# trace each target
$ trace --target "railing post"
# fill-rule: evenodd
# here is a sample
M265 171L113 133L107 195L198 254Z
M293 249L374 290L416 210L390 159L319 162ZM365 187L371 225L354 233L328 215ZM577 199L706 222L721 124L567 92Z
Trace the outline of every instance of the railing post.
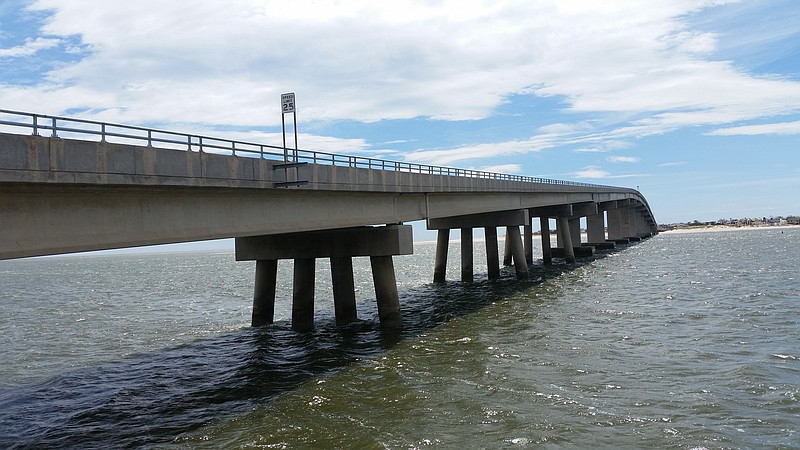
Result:
M101 142L106 142L106 125L107 124L103 123L101 125Z
M33 115L33 134L34 136L38 136L38 117L37 115Z
M57 125L56 118L54 117L51 118L52 122L52 130L51 137L55 137L54 138L58 137L57 134Z
M152 147L152 130L148 130L148 138L147 136L148 147Z

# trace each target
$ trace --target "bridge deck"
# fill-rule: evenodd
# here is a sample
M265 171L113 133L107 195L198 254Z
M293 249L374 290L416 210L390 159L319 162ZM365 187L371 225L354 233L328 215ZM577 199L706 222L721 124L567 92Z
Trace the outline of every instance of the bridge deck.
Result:
M399 166L386 170L332 164L301 164L285 167L280 160L134 145L0 133L0 230L0 259L134 246L386 224L577 203L628 200L641 207L641 215L655 228L655 222L644 197L633 189L560 182L537 182L482 177L478 171L472 176L421 173ZM308 182L289 189L274 186L297 181Z

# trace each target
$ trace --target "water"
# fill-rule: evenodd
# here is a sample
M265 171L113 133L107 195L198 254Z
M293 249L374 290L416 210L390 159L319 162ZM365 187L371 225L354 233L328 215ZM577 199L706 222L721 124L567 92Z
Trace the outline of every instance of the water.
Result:
M254 264L235 262L231 253L77 256L0 261L0 448L490 448L800 448L800 272L796 252L800 245L800 228L665 235L577 264L532 267L532 280L518 282L507 268L501 281L431 283L434 245L416 244L415 255L395 258L405 327L399 332L380 331L367 259L355 259L359 322L345 328L334 327L328 267L320 261L315 333L298 334L289 329L291 263L280 263L276 325L259 329L249 328ZM452 246L449 280L458 279L458 245ZM485 273L482 256L476 255L476 272Z

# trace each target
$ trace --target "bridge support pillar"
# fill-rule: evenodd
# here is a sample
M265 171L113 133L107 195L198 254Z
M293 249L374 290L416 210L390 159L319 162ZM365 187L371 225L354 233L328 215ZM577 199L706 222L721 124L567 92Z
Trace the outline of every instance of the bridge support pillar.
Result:
M292 328L301 332L314 328L315 258L330 258L336 320L337 324L347 324L357 319L352 258L356 256L370 256L380 319L382 327L394 327L400 324L399 302L392 256L413 253L412 228L406 225L392 225L383 227L362 227L345 229L236 238L236 260L257 260L253 321L254 326L271 323L274 312L275 286L278 259L294 259L292 318Z
M542 245L542 254L543 264L552 264L552 254L551 247L550 234L549 217L540 217L540 229Z
M450 229L439 229L438 231L435 261L433 282L444 282L446 278L447 262L449 246Z
M336 323L338 325L346 325L357 320L357 314L355 294L355 288L352 257L331 257L330 261L331 265L331 271Z
M402 325L396 279L393 263L392 256L371 256L370 259L373 275L373 279L375 290L380 322L382 327L387 328L396 328Z
M558 242L563 246L565 262L569 263L575 263L575 257L570 228L568 217L561 216L557 218L558 226L558 237L562 240Z
M627 214L627 208L619 206L622 204L628 204L623 201L616 201L614 207L607 210L608 230L608 240L616 242L627 242L628 235L625 225Z
M277 277L277 260L257 260L256 267L252 320L251 325L255 327L274 323L274 312Z
M474 279L473 234L473 228L461 228L461 281L466 282L472 282Z
M485 238L488 273L488 280L494 280L500 278L500 266L498 250L498 240L496 227L489 226L491 227L485 227L484 232Z
M605 228L604 213L600 213L587 216L587 242L591 244L597 244L606 242Z
M293 294L292 313L292 328L296 331L308 331L313 328L314 318L315 269L315 258L299 258L294 260Z
M573 248L581 246L581 236L580 217L570 217L569 220L569 228L571 240Z
M524 248L526 263L529 265L533 263L533 235L532 224L530 220L523 227L523 240Z
M506 239L510 241L511 252L513 256L515 271L518 279L524 279L529 277L528 265L527 265L524 253L524 247L518 226L508 226L507 228Z
M506 234L504 242L504 247L503 266L512 266L513 258L511 250L511 242L507 234Z

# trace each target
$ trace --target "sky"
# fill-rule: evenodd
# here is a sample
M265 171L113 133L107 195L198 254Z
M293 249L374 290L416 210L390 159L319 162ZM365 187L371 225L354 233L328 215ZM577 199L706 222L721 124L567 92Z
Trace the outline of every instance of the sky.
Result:
M528 0L512 1L433 0L429 1L269 0L141 0L120 3L103 0L3 0L0 4L0 109L66 116L282 145L280 93L296 93L299 148L412 162L636 188L646 197L659 223L746 217L800 215L800 4L795 0L728 1L724 0Z

